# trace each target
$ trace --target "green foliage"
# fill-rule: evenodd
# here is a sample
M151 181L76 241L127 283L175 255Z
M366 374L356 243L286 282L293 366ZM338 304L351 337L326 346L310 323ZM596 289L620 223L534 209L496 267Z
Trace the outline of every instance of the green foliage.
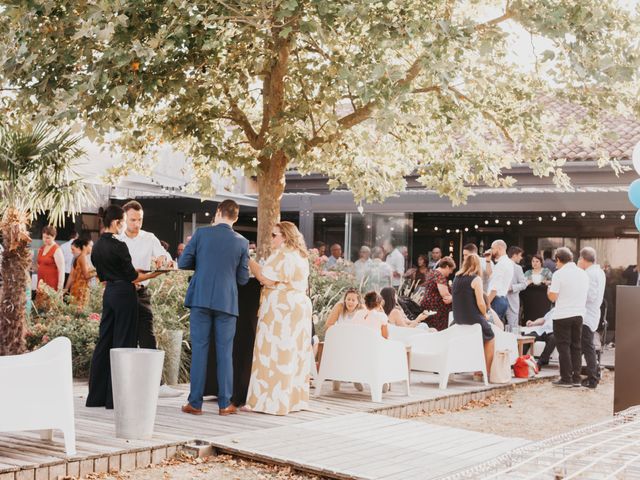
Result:
M79 310L77 306L66 304L62 294L46 286L42 288L48 295L48 308L34 311L30 319L30 324L25 336L28 350L33 350L41 347L56 337L63 336L70 339L72 346L72 357L73 373L75 377L83 378L88 376L92 357L99 334L100 312L89 308ZM95 305L102 298L103 288L99 285L90 289L90 298L89 305Z
M59 132L54 128L41 123L33 127L16 126L5 126L0 129L0 216L9 206L21 212L27 212L31 215L47 212L52 224L61 224L68 213L74 215L93 198L90 190L74 172L78 162L85 154L78 145L79 138L73 136L69 130Z
M4 98L8 116L26 113L55 124L78 122L89 138L101 141L112 131L120 132L115 144L132 154L114 176L134 169L146 171L160 141L168 142L190 154L193 192L210 193L212 174L227 175L238 166L251 175L267 168L278 153L285 155L289 167L329 175L331 187L348 186L357 201L381 200L405 187L403 176L417 171L421 183L458 203L466 200L471 184L510 185L514 180L504 174L512 164L525 163L538 175L553 176L557 184L567 186L570 179L561 170L564 159L552 156L558 144L579 139L598 144L603 114L638 114L639 23L637 14L620 7L616 1L588 0L514 0L505 2L494 0L412 0L408 1L322 0L291 0L270 3L245 0L202 2L179 0L168 2L133 0L88 2L75 0L41 1L0 3L0 81L13 94ZM548 47L535 53L535 64L524 69L512 52L517 34L545 39ZM583 108L572 118L560 118L543 104L549 97L571 102Z
M170 332L178 330L183 332L182 350L180 355L179 382L188 382L191 359L191 350L189 332L189 310L183 305L188 285L188 279L192 272L179 271L166 274L151 280L149 287L151 294L151 302L154 319L154 332L160 349L165 350L165 355L171 355L170 342ZM165 365L169 363L165 359Z

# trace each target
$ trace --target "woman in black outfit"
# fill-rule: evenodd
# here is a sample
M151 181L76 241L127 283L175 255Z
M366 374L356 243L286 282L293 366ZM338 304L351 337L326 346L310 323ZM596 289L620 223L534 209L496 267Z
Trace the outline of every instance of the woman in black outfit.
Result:
M452 298L454 323L465 325L481 324L482 330L485 358L488 374L493 360L495 344L495 336L491 326L487 319L488 310L483 295L482 273L480 259L476 254L471 254L464 259L462 267L455 277L452 289Z
M137 330L138 300L134 284L155 277L156 273L141 274L133 267L127 245L115 238L124 228L124 211L120 206L112 205L106 209L103 219L105 230L92 249L91 260L96 270L99 280L106 283L103 299L103 307L98 341L93 354L89 379L89 391L86 403L86 407L105 407L113 410L113 403L110 364L110 349L115 348L136 348Z

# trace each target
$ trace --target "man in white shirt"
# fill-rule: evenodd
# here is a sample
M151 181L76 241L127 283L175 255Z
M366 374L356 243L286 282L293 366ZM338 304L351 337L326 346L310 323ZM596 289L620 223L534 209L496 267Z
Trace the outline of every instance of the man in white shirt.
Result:
M552 308L544 317L534 320L528 320L526 324L527 327L534 327L530 333L526 335L536 337L536 341L545 341L545 347L537 361L538 365L541 368L549 364L550 357L556 347L555 338L553 334L553 317L554 309ZM533 355L533 351L529 353Z
M582 381L582 386L587 388L596 389L600 377L594 341L594 336L599 325L601 314L601 307L603 300L606 283L606 277L604 272L596 262L596 253L594 249L590 247L585 247L580 252L580 257L578 261L578 266L586 272L589 279L589 284L582 328L581 348L587 365L587 378Z
M511 286L514 274L514 264L507 255L507 244L502 240L495 240L491 246L491 250L492 254L496 260L489 283L488 292L488 299L492 308L503 322L506 320L506 313L509 307L507 296L509 290Z
M432 270L435 270L438 266L438 264L442 257L442 251L440 247L437 246L432 248L430 256L430 259L428 263L428 268ZM476 252L474 253L477 253L477 249Z
M512 246L507 251L507 255L513 263L514 267L512 279L507 296L508 306L506 317L508 323L512 330L519 325L520 313L520 292L527 288L527 282L520 264L524 251L520 247Z
M374 291L379 293L381 289L391 286L392 275L392 271L390 266L381 259L384 257L384 250L378 246L373 248L371 253L372 259L366 266L363 281L365 286L364 291Z
M144 212L140 203L134 200L127 203L123 206L126 217L126 230L116 238L127 244L134 268L147 271L152 269L152 259L165 256L167 264L172 264L171 255L162 247L158 238L152 233L142 230ZM156 349L157 345L153 330L153 316L151 308L150 294L147 287L150 281L140 282L137 290L138 296L138 344L140 348Z
M581 362L582 356L581 347L582 327L589 286L589 279L586 273L573 262L573 253L567 247L561 247L556 252L555 257L557 268L553 275L551 284L548 290L548 297L551 302L555 302L553 329L559 355L560 371L561 378L553 382L553 385L563 387L581 386Z
M67 283L67 281L72 269L73 265L74 256L71 247L74 240L78 238L78 233L74 231L71 235L69 240L60 246L62 252L64 257L65 271L65 286Z
M386 263L391 269L392 274L391 281L391 286L396 288L402 285L405 268L405 258L400 249L396 247L392 239L387 239L384 244L384 249L387 254Z

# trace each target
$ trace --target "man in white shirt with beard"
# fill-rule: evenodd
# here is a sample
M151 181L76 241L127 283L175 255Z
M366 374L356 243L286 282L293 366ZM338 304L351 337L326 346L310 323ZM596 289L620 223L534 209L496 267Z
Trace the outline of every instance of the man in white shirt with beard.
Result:
M507 295L511 286L514 275L514 263L507 255L507 244L502 240L495 240L491 246L491 250L492 254L496 260L489 283L488 292L488 300L492 308L498 315L501 320L505 323L507 310L509 305Z
M590 247L585 247L580 252L580 257L578 261L578 266L586 272L589 278L589 285L586 304L586 310L583 320L581 345L583 354L587 365L587 378L582 381L582 386L587 388L596 389L600 377L594 341L594 336L599 325L601 314L601 307L603 300L606 283L606 277L604 272L596 262L596 253L594 249Z

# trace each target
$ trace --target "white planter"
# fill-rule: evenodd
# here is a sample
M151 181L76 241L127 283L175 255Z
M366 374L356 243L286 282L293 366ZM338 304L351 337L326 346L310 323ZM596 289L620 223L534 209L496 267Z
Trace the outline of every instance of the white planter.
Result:
M116 437L128 439L151 439L153 432L160 384L164 360L165 352L161 350L129 348L117 348L110 351L113 398L114 402Z
M182 346L183 334L183 330L170 330L166 332L166 338L167 342L166 346L165 367L164 371L166 383L169 385L177 385L178 383L180 365Z

